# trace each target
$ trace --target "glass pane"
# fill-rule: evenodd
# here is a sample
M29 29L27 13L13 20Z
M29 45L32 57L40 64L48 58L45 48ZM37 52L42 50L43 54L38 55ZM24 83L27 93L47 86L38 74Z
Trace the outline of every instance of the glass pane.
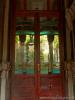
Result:
M48 34L50 35L44 35L40 36L40 63L41 69L40 73L43 74L53 73L54 74L59 74L60 72L60 64L59 49L59 39L58 35L52 35Z
M41 72L39 73L44 74L48 74L48 61L49 63L48 59L49 53L49 48L48 44L47 35L42 35L44 36L40 36L40 60Z
M40 27L41 33L43 31L44 33L44 31L52 35L55 34L56 34L56 32L58 29L57 30L58 26L58 19L56 17L48 18L44 17L40 17Z
M23 34L35 34L33 33L34 29L34 17L17 17L16 20L16 35Z
M24 17L17 17L16 20L16 35L24 34L29 35L34 35L35 34L34 29L34 25L35 27L34 22L34 17L26 17L28 18ZM46 17L40 17L40 35L46 35L50 34L51 35L55 35L59 34L58 29L57 31L58 21L56 18L47 19Z
M57 35L54 36L53 45L53 59L52 72L54 74L59 74L61 72L60 69L60 62L59 49L59 36Z
M32 35L26 35L26 39L25 42L22 42L23 38L21 41L20 37L21 39L22 37L19 36L21 35L17 35L16 38L15 52L15 73L20 73L18 74L22 73L21 74L23 73L28 74L34 74L34 36Z

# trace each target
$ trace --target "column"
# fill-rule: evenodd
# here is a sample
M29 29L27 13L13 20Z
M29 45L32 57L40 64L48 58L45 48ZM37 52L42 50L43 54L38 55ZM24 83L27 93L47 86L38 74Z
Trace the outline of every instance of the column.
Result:
M0 0L0 64L2 61L2 41L3 35L2 37L3 31L3 15L4 11L3 13L4 9L4 6L3 8L4 4L4 0Z
M9 15L9 0L6 0L5 4L5 8L4 19L4 26L3 39L3 55L2 59L3 63L6 63L7 62L7 58L8 46L8 38L9 40L8 35L8 27Z
M0 100L8 100L5 98L9 95L6 95L6 83L7 85L6 81L7 83L8 71L9 71L8 68L9 70L8 66L9 68L8 64L3 64L2 67L1 72L2 70L1 75L1 95Z
M68 100L74 100L74 89L73 91L74 86L72 74L72 69L71 71L72 66L71 61L72 61L71 52L72 48L71 50L71 40L70 36L72 29L72 19L69 12L68 11L67 9L66 14L66 53L67 55L66 60L66 64L65 68L66 66L67 76L66 75L67 80L68 92Z
M68 70L67 69L68 75L67 73L68 86L68 94L69 100L71 100L72 97L72 100L75 100L73 99L74 97L73 84L72 72L71 67L72 67L71 62L71 46L70 33L69 29L67 27L66 32L66 49L67 57L66 62L67 60L66 64L67 62L67 66L66 66Z
M66 63L67 71L67 75L68 79L67 77L68 85L68 100L74 100L74 90L73 77L71 70L72 64L70 63Z
M1 97L1 70L2 64L1 66L2 60L2 49L3 41L2 43L3 39L3 19L4 7L4 0L0 0L0 99Z
M6 71L4 69L1 74L1 100L5 100L5 96L6 98L5 94L6 90L5 91L6 87Z
M73 20L73 47L74 59L74 63L75 61L75 20Z
M68 29L66 31L66 49L67 57L67 61L71 61L71 44L70 37L70 33Z
M7 1L4 0L4 7L5 7L4 10L3 19L4 17L3 22L4 22L3 25L4 23L3 28L3 34L2 32L3 36L3 41L2 48L3 46L2 59L2 68L5 66L7 66L7 58L8 54L7 56L8 48L8 28L9 14L9 0L5 0ZM5 69L3 69L1 75L1 96L0 100L6 100L6 86L7 84L6 83L7 73Z

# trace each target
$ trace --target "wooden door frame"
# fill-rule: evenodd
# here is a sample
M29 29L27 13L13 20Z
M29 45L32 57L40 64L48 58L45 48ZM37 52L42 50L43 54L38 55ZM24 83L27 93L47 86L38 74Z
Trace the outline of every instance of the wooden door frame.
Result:
M40 64L40 42L39 44L40 40L40 22L39 24L40 17L45 17L50 18L56 16L58 20L59 18L60 20L60 16L59 11L55 12L57 11L53 12L47 11L36 11L38 10L34 11L26 11L28 10L22 11L18 11L14 10L16 9L16 4L15 0L13 0L13 5L14 5L13 9L14 7L13 12L13 25L12 40L11 41L12 45L10 46L11 52L10 54L12 66L13 65L15 64L15 37L16 33L15 35L16 29L16 17L34 17L34 21L35 27L34 26L35 32L35 37L36 41L35 39L35 44L38 44L36 45L35 46L34 50L35 48L34 52L35 50L35 54L38 58L36 59L39 59L39 60L35 60L34 68L37 68L34 70L37 70L37 74L35 74L35 78L36 88L35 92L36 90L36 95L39 99L39 94L40 90L39 92L40 83L40 79L39 81L40 76L39 75L39 70L38 72L40 65L39 67ZM61 28L60 26L62 26L60 24L62 23L59 23L58 26L58 30L62 29ZM13 45L13 49L12 47Z

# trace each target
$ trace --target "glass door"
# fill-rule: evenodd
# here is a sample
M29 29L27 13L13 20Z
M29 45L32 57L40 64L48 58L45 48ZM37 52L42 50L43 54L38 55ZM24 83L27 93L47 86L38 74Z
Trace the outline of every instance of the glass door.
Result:
M17 17L16 20L16 30L15 35L16 33L15 38L15 65L12 77L12 99L10 100L36 100L37 96L36 97L37 82L36 83L37 79L37 73L36 75L37 71L36 72L37 68L36 70L35 65L37 61L36 62L37 58L36 60L37 55L35 54L37 51L35 53L35 50L37 50L37 46L34 46L39 43L35 43L36 38L33 31L34 21L34 17Z
M39 84L39 100L58 100L59 98L63 98L63 87L64 89L63 85L63 81L62 79L63 77L61 73L62 73L60 66L60 62L59 49L59 35L52 35L48 34L44 33L46 34L40 35L40 51L39 56L40 54L40 60L39 58L40 65L38 67L39 71L38 72L39 76L38 74L39 79L38 77L39 82L38 80Z
M59 24L59 12L57 12L58 8L59 8L58 3L59 5L58 0L57 0L54 2L51 1L53 0L15 0L17 1L13 0L13 7L14 16L13 14L14 26L13 24L14 29L13 34L17 34L14 36L16 37L15 40L15 65L12 77L12 89L11 93L12 95L12 99L10 100L53 100L59 100L55 98L51 98L49 97L61 96L60 93L62 93L61 90L62 86L61 88L62 83L60 73L60 68L59 49L59 43L56 38L55 40L55 35L57 35L59 34L58 30ZM57 40L56 44L53 43Z
M19 34L21 35L16 35L16 39L15 52L15 73L18 74L26 74L24 75L28 74L29 75L33 75L34 73L34 36L32 35L27 35ZM23 41L23 40L21 39L26 38L24 42Z
M45 17L41 17L37 14L36 13L34 17L17 17L16 20L16 27L15 50L15 65L13 78L12 87L12 100L51 100L50 97L60 95L61 92L56 93L55 90L55 88L58 92L61 88L61 84L59 74L61 73L60 71L60 67L59 50L59 45L58 32L53 30L57 25L57 19L55 18L50 19ZM58 86L58 90L56 89L57 87L55 84L58 84L59 81L60 86ZM53 91L52 87L53 89L53 84L56 86ZM57 80L56 75L58 75L58 79ZM58 81L57 82L57 83L55 81L54 80ZM52 75L56 74L55 75L55 76ZM51 82L55 82L56 83L54 83Z
M33 75L35 73L34 70L34 34L33 30L34 24L34 17L17 17L16 20L16 42L15 49L16 47L15 52L15 73L19 73L20 75L20 73L23 74L23 73L29 75Z

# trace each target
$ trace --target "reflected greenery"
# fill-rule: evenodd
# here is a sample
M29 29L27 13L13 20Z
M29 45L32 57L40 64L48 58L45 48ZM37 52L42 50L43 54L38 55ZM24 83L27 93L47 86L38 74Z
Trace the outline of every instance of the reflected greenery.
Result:
M48 31L42 31L41 30L40 35L49 35L47 34L54 35L58 35L60 33L57 31L52 30ZM36 33L32 31L27 31L19 30L21 31L16 31L16 35L24 34L29 35L34 35Z
M40 70L41 68L40 73L43 74L48 74L48 72L50 72L54 73L55 70L58 74L60 68L60 64L59 51L59 39L58 35L54 35L54 38L51 45L53 46L49 47L50 45L50 43L48 43L48 39L47 35L41 35L40 38ZM24 44L21 44L20 42L19 35L16 35L16 39L15 52L15 69L16 73L23 73L30 74L34 74L34 36L32 35L26 35L26 39ZM53 55L53 61L52 59L51 57L50 59L50 54L52 57ZM33 42L33 44L29 44L32 42ZM51 54L51 49L52 51L52 55ZM52 66L51 64L52 61Z

